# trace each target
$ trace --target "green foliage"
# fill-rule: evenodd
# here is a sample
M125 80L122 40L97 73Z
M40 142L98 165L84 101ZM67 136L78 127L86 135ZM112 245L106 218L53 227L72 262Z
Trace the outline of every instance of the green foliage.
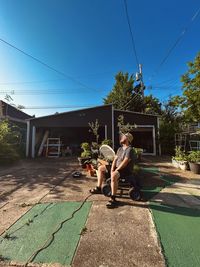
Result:
M200 151L191 151L188 156L188 160L189 162L200 163Z
M93 133L93 134L96 138L96 142L98 145L99 136L98 132L99 128L100 124L99 126L98 120L97 118L95 122L89 122L88 125L89 123L90 130L89 131Z
M161 112L161 103L160 103L158 98L152 96L152 94L149 95L144 97L144 109L145 113L150 114L159 114L160 116Z
M181 115L177 104L175 98L170 97L167 102L165 102L163 106L162 113L160 121L160 136L159 140L161 145L162 154L171 155L175 154L174 153L175 145L175 134L181 132L181 128L180 126L183 121L183 117Z
M188 65L188 70L181 78L181 80L183 84L183 96L180 100L181 107L183 108L184 115L186 120L189 121L199 121L200 115L200 52L199 52L193 62L190 62L186 65Z
M99 147L98 143L94 142L92 142L91 147L93 149L99 149Z
M172 158L178 161L187 161L188 157L186 153L184 152L186 151L182 151L180 146L176 146L175 151L175 156Z
M116 109L122 110L126 110L139 112L143 112L143 111L149 114L161 114L161 105L156 97L151 96L153 95L145 96L143 101L143 99L141 86L140 84L134 85L134 80L133 75L129 75L128 73L119 72L115 77L115 83L112 89L108 95L103 99L105 105L106 104L113 104Z
M90 150L90 146L89 143L85 142L81 144L81 148L85 151Z
M115 77L115 83L113 87L113 88L107 96L107 97L103 99L105 105L106 104L110 104L112 103L116 109L125 110L133 110L134 102L132 99L133 97L132 98L134 91L134 82L133 75L130 75L130 78L128 73L119 72ZM127 104L128 102L128 106Z
M9 125L8 121L1 121L0 124L0 163L6 163L13 162L19 158L18 149L17 143L19 142L20 134L17 127Z
M82 147L83 151L81 154L81 157L84 158L86 158L91 157L92 153L91 152L89 143L85 142L81 144L81 149Z
M134 131L132 130L138 127L137 126L136 124L132 125L131 125L128 123L125 124L124 120L124 116L123 115L119 115L118 119L118 123L117 125L119 128L119 132L122 133L126 133Z
M133 147L134 157L134 159L140 161L141 160L142 152L143 154L143 149L141 148L137 148Z
M187 63L188 67L187 71L181 78L183 92L182 96L177 96L173 97L174 103L182 112L184 117L184 121L187 122L198 122L200 117L200 52L199 52L193 62L191 62Z
M165 120L161 120L160 125L160 141L159 139L161 146L162 154L168 155L172 155L174 154L175 142L175 133L178 133L179 131L179 125L176 121L169 123L171 122L166 122Z
M112 140L108 139L104 139L101 144L102 145L108 145L112 147Z
M84 158L90 158L91 156L91 151L84 151L81 153L81 157Z
M133 170L133 174L136 175L141 171L141 167L139 165L135 164Z

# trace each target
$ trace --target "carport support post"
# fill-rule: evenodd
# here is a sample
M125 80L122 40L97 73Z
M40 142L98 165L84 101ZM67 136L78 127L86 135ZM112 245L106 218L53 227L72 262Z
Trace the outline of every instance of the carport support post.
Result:
M36 132L36 128L37 127L33 126L32 131L32 158L35 158L35 142Z
M105 139L107 139L107 125L105 125Z
M29 155L29 146L30 132L30 121L27 121L27 130L26 145L26 157L30 156Z
M159 152L160 157L162 153L161 150L160 136L160 121L159 117L157 117L157 121L158 133L158 137L159 151Z
M153 132L152 130L153 138L153 155L156 156L156 139L155 130L155 126L153 126Z
M114 139L114 107L112 104L112 146L113 150L115 146Z

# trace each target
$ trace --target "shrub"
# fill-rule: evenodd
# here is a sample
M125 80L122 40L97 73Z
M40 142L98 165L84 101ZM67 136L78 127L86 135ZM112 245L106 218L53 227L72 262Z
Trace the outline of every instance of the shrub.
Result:
M13 162L19 158L18 148L16 144L19 142L19 137L20 135L18 130L16 126L13 126L9 125L8 121L1 121L0 124L0 163L9 163Z
M188 156L188 160L189 162L200 163L200 151L191 151Z
M174 160L181 161L187 161L188 157L185 152L186 151L182 151L180 146L176 146L175 151L175 156L173 158Z

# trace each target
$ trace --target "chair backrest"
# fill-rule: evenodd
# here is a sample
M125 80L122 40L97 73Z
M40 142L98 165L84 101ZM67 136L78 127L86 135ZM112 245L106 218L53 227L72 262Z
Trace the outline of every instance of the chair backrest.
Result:
M106 145L102 145L99 149L100 157L104 157L102 158L109 161L113 161L115 156L115 152L114 151L110 146Z

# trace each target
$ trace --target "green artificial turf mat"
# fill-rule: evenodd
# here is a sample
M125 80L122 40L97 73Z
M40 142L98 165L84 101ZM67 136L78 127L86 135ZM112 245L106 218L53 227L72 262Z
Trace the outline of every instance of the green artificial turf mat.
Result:
M167 264L170 267L199 267L200 265L200 210L196 210L191 208L178 207L156 203L151 202L150 207L152 211L154 220L156 227L158 233L160 238Z
M57 227L60 223L68 218L70 218L74 211L80 207L81 202L61 202L63 203L38 204L36 205L13 225L9 229L7 232L7 238L2 238L5 237L5 232L0 238L0 254L2 258L9 261L26 262L31 255L42 246L47 239L51 237L51 233L55 231ZM73 218L65 222L59 230L53 237L53 240L49 239L48 246L37 254L33 261L39 263L57 263L69 265L73 258L83 228L86 222L89 211L91 206L91 202L86 202L79 211L74 214Z

